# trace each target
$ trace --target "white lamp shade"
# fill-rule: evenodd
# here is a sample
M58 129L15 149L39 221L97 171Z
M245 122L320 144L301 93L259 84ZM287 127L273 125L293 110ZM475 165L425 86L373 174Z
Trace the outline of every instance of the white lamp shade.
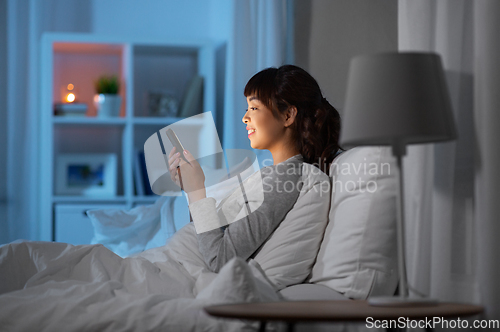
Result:
M357 56L351 60L348 79L346 101L343 119L343 127L340 140L342 146L349 147L360 145L404 145L414 143L422 143L433 142L455 139L456 135L455 125L449 96L439 55L432 53L383 53L381 54Z

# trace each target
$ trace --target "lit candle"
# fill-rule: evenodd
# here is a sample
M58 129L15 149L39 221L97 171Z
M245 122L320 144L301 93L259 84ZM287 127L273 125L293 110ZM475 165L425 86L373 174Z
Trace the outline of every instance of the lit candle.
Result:
M62 101L65 103L72 103L76 101L76 91L75 86L71 83L70 83L61 88L62 96Z

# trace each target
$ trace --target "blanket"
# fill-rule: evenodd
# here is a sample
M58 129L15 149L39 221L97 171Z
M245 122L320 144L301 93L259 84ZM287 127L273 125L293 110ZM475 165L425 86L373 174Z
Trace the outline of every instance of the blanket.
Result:
M147 250L135 256L122 258L101 245L85 245L75 246L62 243L40 242L16 242L0 247L0 331L219 331L254 331L257 327L256 323L234 320L217 319L209 316L203 311L203 307L214 304L268 301L279 301L280 297L257 264L253 261L247 262L237 258L230 261L216 274L209 271L198 250L196 235L193 225L188 224L174 235L166 246Z

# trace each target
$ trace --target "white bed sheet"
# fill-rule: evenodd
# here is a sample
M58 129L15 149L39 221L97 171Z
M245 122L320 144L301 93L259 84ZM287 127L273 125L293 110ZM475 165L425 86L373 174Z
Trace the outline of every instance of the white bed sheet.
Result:
M194 228L190 223L178 232L165 247L151 249L132 257L122 258L100 245L73 246L68 244L44 242L18 242L0 247L0 330L5 331L186 331L255 331L257 324L236 320L214 319L203 312L203 307L211 304L245 302L272 301L281 300L254 261L249 264L240 259L233 259L217 274L209 272L199 253Z

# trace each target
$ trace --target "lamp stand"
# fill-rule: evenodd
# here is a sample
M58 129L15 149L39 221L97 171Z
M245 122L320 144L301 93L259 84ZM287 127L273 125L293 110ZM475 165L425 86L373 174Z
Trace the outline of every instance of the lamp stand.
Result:
M397 223L396 227L397 231L397 244L398 262L399 284L398 286L399 292L398 296L393 296L373 297L368 299L368 303L373 306L430 306L439 304L437 300L428 298L410 298L409 296L406 271L405 256L405 249L404 214L404 190L403 167L402 159L406 154L406 145L401 142L394 142L392 146L392 151L397 163L399 184L399 193L397 196Z

